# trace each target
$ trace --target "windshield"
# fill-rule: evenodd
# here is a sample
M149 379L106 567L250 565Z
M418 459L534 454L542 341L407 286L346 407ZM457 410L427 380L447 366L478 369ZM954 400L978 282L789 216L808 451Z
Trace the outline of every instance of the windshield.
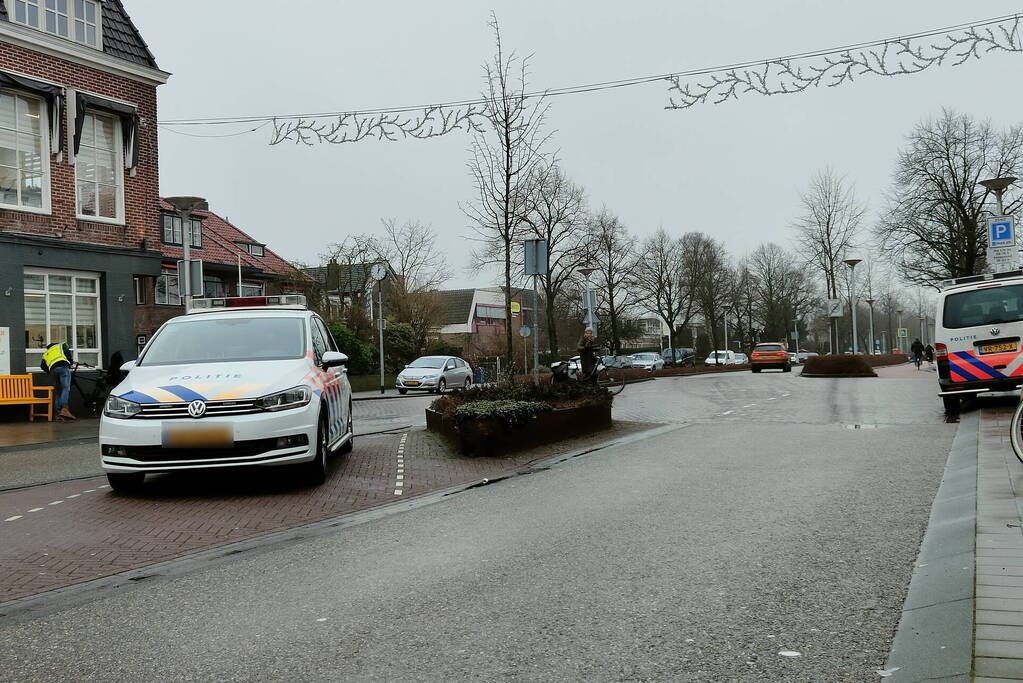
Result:
M783 347L779 344L765 344L763 345L759 345L756 347L756 351L784 351Z
M1023 285L1005 285L974 290L949 295L945 300L943 318L943 327L948 328L959 328L1000 323L1013 322L1023 319Z
M415 368L442 368L446 360L446 357L421 357L411 363L406 367Z
M245 361L299 359L305 356L305 328L303 320L297 317L280 318L260 317L233 317L213 319L195 318L167 325L154 337L139 362L138 366L148 366Z

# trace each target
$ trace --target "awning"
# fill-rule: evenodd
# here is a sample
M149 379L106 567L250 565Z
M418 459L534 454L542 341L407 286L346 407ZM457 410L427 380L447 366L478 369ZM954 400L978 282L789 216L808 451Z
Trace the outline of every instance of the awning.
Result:
M49 119L51 153L57 155L63 148L62 141L60 135L60 117L62 101L64 90L62 86L48 83L17 74L0 71L0 88L10 88L24 90L39 94L46 100Z
M95 95L76 91L73 95L75 110L73 142L72 150L74 155L78 154L80 147L82 127L87 109L97 109L118 115L122 125L122 136L124 151L124 169L134 169L137 165L139 152L137 141L137 136L140 120L135 106L111 100Z

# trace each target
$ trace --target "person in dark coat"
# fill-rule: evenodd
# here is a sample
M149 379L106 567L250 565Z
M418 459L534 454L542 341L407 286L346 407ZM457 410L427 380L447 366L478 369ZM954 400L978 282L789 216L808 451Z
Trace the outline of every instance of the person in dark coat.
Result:
M595 370L598 358L597 349L598 349L593 329L588 327L584 331L578 343L577 348L579 354L583 379L590 380L596 380Z

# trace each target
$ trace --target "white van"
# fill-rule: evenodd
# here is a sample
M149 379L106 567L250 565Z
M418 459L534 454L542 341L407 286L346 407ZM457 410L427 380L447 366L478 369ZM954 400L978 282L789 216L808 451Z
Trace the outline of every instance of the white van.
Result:
M1004 273L969 276L945 281L938 301L935 328L935 353L941 397L947 412L958 411L961 398L991 391L1013 391L1023 383L1023 271L1018 270Z
M730 350L718 350L713 352L705 359L704 363L706 366L723 365L735 365L739 363L736 357L736 353Z

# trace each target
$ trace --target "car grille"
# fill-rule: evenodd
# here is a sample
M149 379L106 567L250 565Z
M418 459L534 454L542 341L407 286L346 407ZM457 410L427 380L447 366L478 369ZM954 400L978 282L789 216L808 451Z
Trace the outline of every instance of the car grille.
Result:
M171 403L142 404L140 413L136 415L136 419L157 419L180 418L192 418L188 413L188 402L175 402ZM206 401L206 411L202 418L219 416L252 414L262 412L252 400L241 400L237 401Z
M159 446L125 446L125 457L144 462L193 460L202 461L230 459L254 456L277 449L277 438L261 439L235 442L234 447L224 448L166 448Z

